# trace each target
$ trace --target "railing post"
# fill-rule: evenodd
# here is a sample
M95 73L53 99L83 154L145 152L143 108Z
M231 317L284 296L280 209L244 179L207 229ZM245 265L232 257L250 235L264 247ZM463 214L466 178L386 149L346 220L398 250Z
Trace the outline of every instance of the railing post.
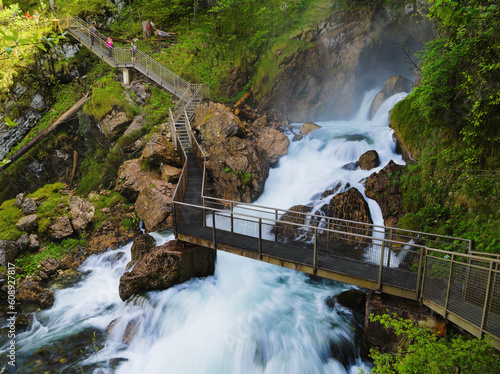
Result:
M450 269L449 273L447 289L445 304L445 308L444 306L445 312L445 316L443 317L447 318L448 312L448 308L447 310L449 298L451 287L451 282L453 267L455 254L452 254L451 261Z
M275 242L278 242L278 211L279 210L275 209Z
M423 247L423 251L425 251L425 256L423 256L426 260L423 264L422 283L420 291L420 295L419 299L420 303L422 303L423 293L424 295L424 290L426 275L427 256L428 250L426 246L424 249Z
M419 261L417 275L416 294L416 298L418 301L420 297L419 293L420 291L421 279L421 273L423 264L424 250L423 248L420 248Z
M381 290L382 278L382 274L384 258L384 253L385 241L385 237L383 241L382 240L381 252L380 263L379 267L378 282L378 290Z
M316 269L317 251L317 229L315 226L314 231L314 243L313 260L313 274L316 274Z
M329 217L327 218L327 222L326 241L327 239L326 246L326 250L329 255L329 251L330 235L330 231L329 231L331 228L331 218Z
M230 215L231 229L232 234L234 231L234 218L233 207L233 203L231 200L230 205Z
M262 260L262 218L259 218L258 230L259 238L259 260Z
M213 241L214 249L217 249L217 245L216 230L216 213L214 210L212 215L213 225Z
M486 320L486 313L488 308L489 294L490 296L491 281L493 269L493 260L490 261L490 266L488 276L487 287L485 295L485 300L483 310L481 323L480 330L480 337L482 337L484 329L484 325Z
M388 252L387 267L390 268L390 260L392 251L391 248L388 248ZM392 227L390 230L389 240L391 244L390 245L392 248L393 231ZM385 229L384 231L384 238L385 236Z

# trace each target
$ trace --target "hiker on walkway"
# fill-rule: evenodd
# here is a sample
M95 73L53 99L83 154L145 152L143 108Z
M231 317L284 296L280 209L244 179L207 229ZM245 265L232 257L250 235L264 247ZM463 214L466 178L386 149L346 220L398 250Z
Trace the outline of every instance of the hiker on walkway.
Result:
M96 29L94 25L91 25L89 29L89 33L90 37L91 46L94 45L95 35Z
M107 46L109 51L108 57L112 58L112 50L113 42L111 38L112 37L108 37L106 43Z
M25 15L26 17L26 19L31 19L31 16L28 10Z
M132 63L135 63L135 58L136 60L135 54L137 50L137 48L132 40L131 45L131 49L130 47L131 53L131 59Z
M33 12L33 18L35 22L37 29L39 28L39 14L35 9Z

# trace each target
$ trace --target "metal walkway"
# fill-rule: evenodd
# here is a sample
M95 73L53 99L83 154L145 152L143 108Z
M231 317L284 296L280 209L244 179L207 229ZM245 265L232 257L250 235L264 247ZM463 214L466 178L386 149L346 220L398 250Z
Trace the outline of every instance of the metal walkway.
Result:
M68 16L61 20L61 25L72 36L102 60L114 68L128 69L132 68L149 78L178 98L178 102L170 114L171 123L170 123L172 134L175 132L179 134L179 138L184 148L190 148L189 140L187 135L186 122L194 116L194 108L208 95L206 91L207 87L202 84L194 84L190 83L176 74L148 55L138 49L135 54L135 61L132 61L130 47L119 47L114 44L111 52L106 45L106 37L97 31L96 31L92 42L89 27L91 25L76 17Z
M179 99L177 105L170 114L170 126L175 147L179 152L184 166L173 200L174 228L177 239L232 253L362 287L419 301L476 336L489 335L496 349L500 349L500 255L472 252L469 240L350 221L300 212L283 210L208 197L204 193L206 181L205 164L208 157L202 150L192 132L190 123L196 106L203 100L203 85L190 84L142 52L136 51L137 62L132 63L129 48L114 47L110 58L103 35L96 33L93 46L90 42L87 24L77 18L67 17L66 24L69 33L109 65L119 68L133 68L152 79Z
M180 146L179 150L184 166L173 200L174 208L174 229L177 239L216 249L362 287L419 301L452 322L477 336L489 335L495 348L500 349L500 256L473 252L469 240L350 221L306 213L276 209L209 197L204 194L206 180L205 163L208 157L202 150L192 132L188 131L191 146L187 152ZM285 216L293 219L284 221Z

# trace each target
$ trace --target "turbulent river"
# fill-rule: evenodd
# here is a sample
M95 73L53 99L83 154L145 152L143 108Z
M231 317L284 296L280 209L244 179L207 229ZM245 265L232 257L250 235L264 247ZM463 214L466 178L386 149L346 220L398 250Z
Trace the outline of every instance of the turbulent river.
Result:
M359 368L369 371L370 366L362 360L356 337L357 323L351 311L327 300L354 286L311 277L301 273L218 251L214 277L195 279L169 289L133 297L124 304L118 296L119 279L130 259L130 244L119 249L91 256L80 266L81 277L72 287L55 290L55 303L51 308L36 314L29 330L18 334L16 338L18 373L171 373L175 374L204 373L224 374L245 373L358 373ZM321 128L299 141L291 143L289 151L270 172L264 192L255 204L286 209L298 204L318 205L320 194L333 186L349 184L363 192L364 188L360 181L387 164L391 158L402 165L401 156L396 154L388 122L388 112L405 94L395 95L385 102L372 120L367 120L369 107L376 91L367 93L357 116L349 121L319 122ZM347 163L357 161L360 155L372 148L380 154L381 166L370 171L358 170L351 171L341 168ZM367 199L374 224L384 224L380 209L374 201ZM172 239L171 232L152 233L159 245ZM5 355L6 345L2 344L1 355ZM293 125L288 132L293 137Z

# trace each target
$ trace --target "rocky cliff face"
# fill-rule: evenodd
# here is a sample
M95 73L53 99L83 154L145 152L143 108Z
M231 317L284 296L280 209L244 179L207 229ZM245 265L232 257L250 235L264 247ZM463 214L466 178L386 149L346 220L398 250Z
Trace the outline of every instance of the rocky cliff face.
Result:
M304 122L308 120L322 120L346 117L350 116L358 106L364 92L369 89L380 88L391 75L400 75L414 80L414 73L401 46L405 46L412 53L422 49L424 44L432 35L433 27L425 17L426 5L418 1L395 10L378 2L352 10L340 10L335 12L314 30L293 37L307 42L310 48L297 51L280 62L281 73L277 77L269 94L262 95L256 94L260 110L273 112L278 119L294 122Z

